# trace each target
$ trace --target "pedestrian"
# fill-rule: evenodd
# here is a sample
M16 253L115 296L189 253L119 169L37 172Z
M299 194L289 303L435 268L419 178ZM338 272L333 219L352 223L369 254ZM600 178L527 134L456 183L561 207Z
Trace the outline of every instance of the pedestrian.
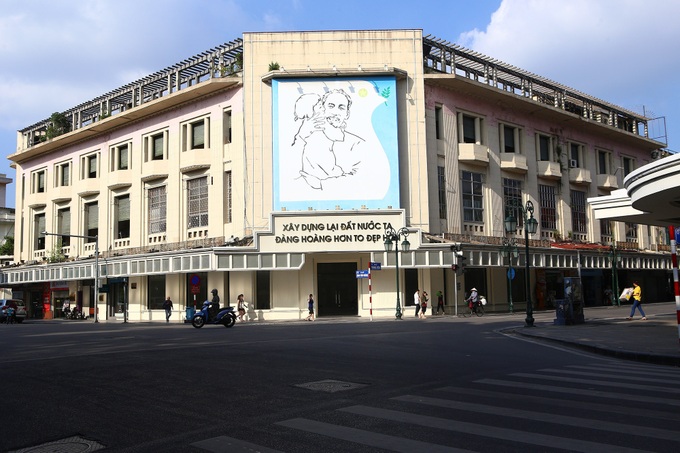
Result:
M435 313L439 314L440 308L442 312L442 315L445 314L443 293L441 291L437 291L436 295L437 297L437 312Z
M414 294L415 316L418 317L419 317L420 307L420 301L421 303L420 296L420 292L418 288Z
M633 304L631 308L631 313L627 320L632 320L635 313L636 307L639 311L642 316L641 320L647 320L646 316L642 307L642 291L637 281L633 281L633 287L634 287L632 296L633 300Z
M239 321L244 322L246 322L245 316L246 312L245 303L243 294L239 294L237 297L237 305L238 317Z
M427 316L425 316L429 300L428 293L424 290L421 299L421 309L419 318L423 319Z
M314 303L313 294L309 293L308 304L308 315L305 319L305 320L310 321L314 321Z
M12 305L8 305L6 309L6 315L5 322L8 324L14 324L15 322L15 309Z
M166 321L166 323L169 323L169 319L170 319L173 307L173 304L169 295L167 297L163 304L163 307L165 311Z

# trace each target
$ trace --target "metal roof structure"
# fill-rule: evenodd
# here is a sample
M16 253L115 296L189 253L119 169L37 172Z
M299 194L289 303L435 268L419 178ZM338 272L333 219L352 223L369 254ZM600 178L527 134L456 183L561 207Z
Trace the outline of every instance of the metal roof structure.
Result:
M486 84L492 88L536 101L625 131L649 139L649 122L656 120L622 108L519 68L427 34L423 39L424 66L426 73L452 74ZM147 102L163 97L212 78L230 75L241 70L243 54L243 41L239 38L188 58L178 63L62 112L71 121L71 131ZM44 141L46 132L51 120L47 118L18 131L28 138L25 145L29 148ZM666 143L659 142L660 149Z

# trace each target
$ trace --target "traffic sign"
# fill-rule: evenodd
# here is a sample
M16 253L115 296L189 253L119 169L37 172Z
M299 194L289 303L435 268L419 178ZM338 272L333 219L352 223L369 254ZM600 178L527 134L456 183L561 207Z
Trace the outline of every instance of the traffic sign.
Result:
M381 270L381 263L379 262L370 262L370 269L373 270Z
M197 275L192 275L190 279L190 284L196 286L200 284L200 277Z
M369 274L368 270L357 270L356 273L356 278L359 279L364 278L368 278Z
M191 288L191 293L194 294L199 294L200 292L200 286L196 285L192 285Z
M508 271L507 274L509 280L513 280L515 276L515 269L511 267Z

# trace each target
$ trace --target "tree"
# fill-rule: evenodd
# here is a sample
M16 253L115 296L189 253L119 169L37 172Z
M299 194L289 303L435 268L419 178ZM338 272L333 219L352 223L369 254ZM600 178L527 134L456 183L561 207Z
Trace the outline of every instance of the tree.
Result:
M68 132L71 130L71 125L67 117L63 114L58 112L54 112L50 118L50 123L46 130L46 138L51 139Z
M5 236L3 242L0 246L0 255L4 256L7 255L14 255L14 237L12 236Z

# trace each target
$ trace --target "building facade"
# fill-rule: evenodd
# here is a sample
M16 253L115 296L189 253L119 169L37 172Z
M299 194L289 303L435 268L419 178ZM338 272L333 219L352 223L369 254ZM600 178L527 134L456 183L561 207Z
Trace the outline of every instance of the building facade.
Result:
M494 311L524 310L527 298L525 269L529 269L531 299L537 309L552 309L564 295L564 280L581 279L585 306L610 303L613 261L622 280L634 276L662 288L669 278L668 240L662 228L596 220L585 200L616 190L628 173L647 162L665 145L648 137L648 118L415 30L250 33L17 132L17 149L10 157L17 171L15 262L0 268L0 284L24 295L34 316L59 317L66 298L103 320L164 321L162 302L169 295L176 304L175 320L182 320L216 288L225 306L244 293L252 320L300 319L306 315L308 293L316 294L318 316L392 316L412 304L415 290L444 293L448 313L457 313L467 289L476 286ZM530 241L531 254L524 253L523 207L531 200L539 231ZM393 229L399 251L386 251L385 240ZM511 214L519 220L515 231L505 232L504 221ZM649 299L666 300L661 289Z

